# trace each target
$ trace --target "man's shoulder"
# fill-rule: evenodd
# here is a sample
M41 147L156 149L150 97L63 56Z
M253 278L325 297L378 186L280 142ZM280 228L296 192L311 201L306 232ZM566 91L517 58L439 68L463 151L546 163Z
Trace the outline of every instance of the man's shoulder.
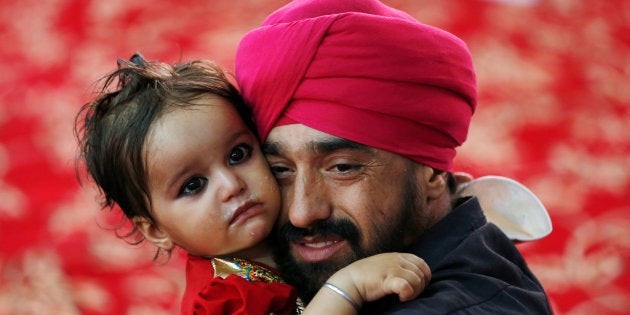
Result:
M480 299L469 295L461 291L443 291L438 294L434 294L427 296L423 295L417 299L404 303L400 303L392 299L392 303L386 307L382 307L367 305L363 308L370 311L360 313L362 314L384 314L391 315L414 314L445 315L443 314L456 315L504 314L508 315L512 314L516 315L527 314L552 314L548 301L544 292L538 292L524 291L518 288L508 286L495 292L484 299Z
M463 243L464 250L456 250L437 265L432 267L432 277L431 282L417 299L406 303L400 303L395 299L384 299L373 306L367 308L374 312L368 314L552 314L545 291L542 286L520 259L514 259L508 256L499 255L496 251L483 245L469 248ZM481 240L473 236L472 239Z
M543 287L532 273L515 245L494 224L478 220L481 210L474 206L455 210L451 217L441 224L440 230L433 234L425 235L410 251L426 260L432 271L432 279L430 284L416 300L401 304L396 301L382 302L389 305L380 309L378 314L408 314L412 313L433 314L550 314L551 310Z

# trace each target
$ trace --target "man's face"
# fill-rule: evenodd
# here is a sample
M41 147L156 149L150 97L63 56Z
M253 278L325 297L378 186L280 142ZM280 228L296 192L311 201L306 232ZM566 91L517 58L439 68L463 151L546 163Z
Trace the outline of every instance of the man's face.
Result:
M288 281L296 286L305 299L309 300L326 279L339 269L358 259L386 251L401 251L418 235L426 229L429 221L424 193L424 186L419 165L399 155L359 144L318 131L300 124L275 127L269 135L263 149L281 188L283 209L278 223L277 260Z

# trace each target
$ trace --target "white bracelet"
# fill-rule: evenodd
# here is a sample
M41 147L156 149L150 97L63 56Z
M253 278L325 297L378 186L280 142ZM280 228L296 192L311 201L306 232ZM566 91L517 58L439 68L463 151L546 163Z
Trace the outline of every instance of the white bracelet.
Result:
M336 286L330 283L327 282L322 285L324 286L338 294L350 303L354 308L357 312L357 313L360 312L361 307L345 292Z

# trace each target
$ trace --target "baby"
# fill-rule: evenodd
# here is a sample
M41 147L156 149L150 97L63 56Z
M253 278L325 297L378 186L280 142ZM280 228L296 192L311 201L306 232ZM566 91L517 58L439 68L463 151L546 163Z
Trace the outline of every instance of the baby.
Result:
M260 149L251 117L238 92L221 69L210 61L198 60L172 66L158 61L148 61L137 53L128 61L118 59L118 69L105 77L100 91L96 98L83 106L77 117L75 129L81 149L81 159L103 195L103 207L119 207L133 224L135 234L155 244L160 252L170 253L177 246L188 252L186 287L182 303L182 314L296 314L357 314L363 302L375 300L389 294L397 294L402 302L415 298L430 280L430 270L423 260L411 254L385 253L360 260L336 272L303 310L294 288L285 283L275 268L268 239L281 209L280 195L276 182Z

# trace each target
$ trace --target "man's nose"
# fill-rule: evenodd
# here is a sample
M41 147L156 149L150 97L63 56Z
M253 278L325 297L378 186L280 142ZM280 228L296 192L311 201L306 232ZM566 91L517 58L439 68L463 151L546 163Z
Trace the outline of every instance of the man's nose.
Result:
M237 196L243 193L246 189L246 184L238 174L228 168L226 168L217 172L215 177L218 185L217 192L219 197L222 202L227 202L232 198Z
M294 226L302 228L307 228L317 221L329 218L332 214L331 208L328 196L328 190L325 182L321 177L311 174L298 174L295 179L293 188L289 196L284 197L289 199L290 197L288 211L289 220Z

